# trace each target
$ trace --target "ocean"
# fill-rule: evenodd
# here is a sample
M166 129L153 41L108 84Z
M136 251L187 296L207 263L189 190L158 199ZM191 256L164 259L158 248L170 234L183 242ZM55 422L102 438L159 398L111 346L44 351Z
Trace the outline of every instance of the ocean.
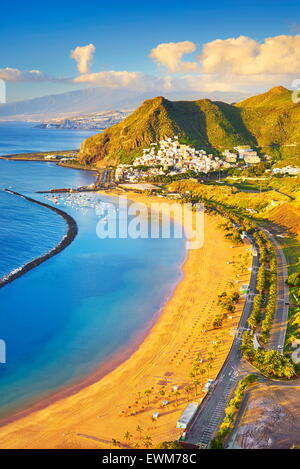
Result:
M109 203L117 204L117 199L100 195L89 195L90 201L83 207L74 203L61 202L59 207L71 215L77 221L79 232L73 243L57 255L0 289L0 338L6 342L7 362L0 365L0 418L32 405L47 397L84 379L133 342L153 323L159 311L181 276L181 267L185 254L184 239L100 239L95 231L100 218L94 206ZM0 277L53 248L66 232L65 221L48 209L0 190ZM53 163L1 160L0 165L0 189L9 188L50 204L54 203L35 191L58 187L73 187L89 184L94 181L95 175L91 172L62 168ZM16 146L13 145L14 124L0 124L0 136L7 135L4 130L9 127L9 138L0 139L0 154L10 153L39 150L58 150L78 148L84 132L54 130L32 129L32 125L16 124L15 134ZM22 126L23 144L17 141ZM40 144L40 131L46 136ZM65 140L61 137L66 131L69 137Z
M78 149L82 140L96 133L94 132L96 131L63 129L45 129L36 127L37 123L9 122L0 122L0 156L38 151L45 151L68 150Z

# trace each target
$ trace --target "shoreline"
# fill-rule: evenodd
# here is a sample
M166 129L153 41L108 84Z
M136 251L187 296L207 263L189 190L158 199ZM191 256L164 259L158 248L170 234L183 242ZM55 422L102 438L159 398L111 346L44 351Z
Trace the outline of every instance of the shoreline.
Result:
M119 419L132 419L136 428L136 423L144 425L144 418L159 404L150 404L150 411L146 403L131 417L127 415L132 405L128 406L137 390L155 383L158 374L162 381L167 383L174 382L183 388L188 379L187 363L181 364L191 359L184 358L174 367L172 355L176 356L189 340L200 317L210 316L214 307L214 297L232 277L232 267L224 261L234 254L216 227L218 219L206 216L206 247L197 251L188 251L181 265L182 274L176 285L172 288L161 309L153 318L152 324L142 331L135 343L131 343L131 349L126 352L120 350L111 362L106 362L103 378L99 378L100 370L72 388L62 390L66 395L57 398L57 394L43 401L44 407L38 410L32 406L22 413L15 414L2 421L0 431L1 447L51 448L82 447L78 427L81 434L88 434L92 431L98 435L99 431L106 434L106 428L110 427L110 437L123 437L119 433L121 428L126 429L130 424ZM178 414L186 404L186 398L179 405L171 400L172 409L161 418L166 436L160 437L165 439L174 438L176 434L175 423ZM212 375L216 375L227 355L232 339L226 340L226 347ZM209 338L203 336L201 340L195 336L194 341L198 343L197 348L202 347L205 354L210 346ZM136 194L128 194L128 198L148 204L158 198L141 196ZM243 304L242 300L237 315L224 330L224 334L238 323ZM224 264L223 269L218 269L213 262L214 253ZM34 438L28 438L28 426L36 428ZM85 440L83 447L99 447L99 444ZM124 379L127 384L126 395L120 395L117 389L124 388ZM150 433L157 441L156 429L151 429ZM245 246L236 248L236 252L244 252ZM66 436L72 435L72 444ZM164 373L164 368L174 370ZM98 380L92 383L87 382L96 379L98 374ZM42 421L44 431L39 430ZM139 413L144 417L140 422ZM65 431L61 434L61 424ZM114 369L110 369L114 361ZM150 422L150 416L145 420ZM160 385L156 383L155 388Z
M182 280L184 275L183 268L188 256L188 250L185 250L186 254L183 259L179 262L180 277L174 283L166 294L161 305L153 315L146 325L139 330L131 341L127 344L122 346L111 354L102 364L97 366L96 369L84 378L79 378L78 381L65 387L60 390L52 392L48 397L45 397L19 411L14 411L6 416L0 418L0 428L12 422L17 421L36 411L41 410L58 401L73 395L79 392L87 387L96 383L115 370L125 362L137 351L149 334L159 319L166 305L170 300L177 286Z
M5 188L5 192L15 196L20 197L28 201L51 210L61 217L66 222L67 228L67 232L56 246L46 253L28 262L24 265L17 269L15 269L0 279L0 288L4 287L7 284L22 276L26 273L57 254L63 250L69 245L71 244L77 235L78 231L78 227L76 221L68 214L62 210L40 201L34 199L14 191Z
M40 162L56 164L58 166L66 168L92 172L96 174L100 174L97 168L92 168L88 166L82 166L70 163L71 164L65 163L60 163L59 161L47 160L45 158L41 157L29 157L23 156L25 157L19 157L16 155L9 155L5 156L0 156L0 160L11 161Z
M185 254L179 264L180 275L176 282L170 287L169 291L165 296L159 309L154 313L152 317L147 323L136 335L130 342L114 352L99 366L87 376L78 380L78 381L50 394L49 397L42 398L35 403L20 410L10 413L6 416L0 418L0 428L10 423L18 420L36 411L43 409L59 400L75 394L86 387L95 383L107 375L120 366L136 352L153 328L162 313L164 308L172 296L177 286L182 280L184 275L183 268L188 256L188 250L184 249ZM37 203L62 212L66 215L71 218L66 212L51 206L14 192L9 190L9 192ZM124 194L120 195L112 191L110 195L117 197L124 197ZM109 191L100 191L105 195L109 195ZM26 273L24 271L20 276ZM76 225L76 221L72 219ZM71 240L69 244L73 241Z

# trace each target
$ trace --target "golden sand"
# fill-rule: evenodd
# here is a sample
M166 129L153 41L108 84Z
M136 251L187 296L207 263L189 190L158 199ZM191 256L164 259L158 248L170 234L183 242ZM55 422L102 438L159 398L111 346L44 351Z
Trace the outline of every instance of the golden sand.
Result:
M216 330L212 328L211 323L217 311L217 295L227 289L229 282L236 282L235 264L227 263L247 251L249 246L245 245L233 248L224 238L223 233L216 228L220 218L205 215L205 239L203 248L189 251L183 269L183 278L144 341L130 357L118 367L96 382L85 387L76 393L60 399L44 408L33 412L0 428L0 448L113 448L117 441L120 447L145 447L147 442L155 446L158 442L177 439L179 432L176 428L176 421L189 401L200 401L204 394L199 384L197 394L190 375L191 366L198 352L203 362L203 369L208 364L207 359L210 353L214 355L209 377L215 377L220 369L227 355L232 342L234 329L238 324L244 301L240 300L234 315L226 320L222 328ZM127 194L132 199L149 204L160 199L133 194ZM236 286L249 282L249 272L238 279L242 282ZM152 419L153 412L159 412L158 420ZM178 395L174 394L172 386L178 386ZM208 377L207 371L203 378L205 383ZM168 404L163 407L162 400L167 400ZM150 390L147 396L144 390ZM185 389L189 384L192 389Z

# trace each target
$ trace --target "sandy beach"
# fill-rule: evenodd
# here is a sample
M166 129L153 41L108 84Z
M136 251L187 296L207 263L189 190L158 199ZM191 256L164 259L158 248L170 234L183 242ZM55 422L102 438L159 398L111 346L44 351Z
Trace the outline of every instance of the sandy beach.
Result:
M93 384L88 384L76 393L48 403L46 407L14 420L0 428L0 448L112 448L116 443L111 442L116 439L120 447L145 447L145 437L150 437L154 447L159 442L177 439L180 433L176 428L176 421L189 401L200 402L204 395L200 385L195 389L190 376L191 366L197 354L202 358L204 368L210 354L214 355L209 377L215 377L223 364L232 342L234 330L239 321L244 301L240 299L235 313L225 321L221 329L213 329L211 324L217 311L217 296L228 288L230 282L236 282L233 260L248 252L249 244L233 248L229 242L225 241L223 233L217 227L220 217L205 215L205 236L203 248L189 251L183 267L183 278L176 287L172 296L164 307L158 319L142 343L127 360ZM148 204L152 201L161 202L159 198L128 193L128 198ZM249 280L249 271L240 277L236 289ZM158 420L152 419L153 412L159 412ZM174 385L179 387L176 395L172 390ZM166 406L162 406L163 399L169 402ZM203 381L207 381L208 375L204 374Z

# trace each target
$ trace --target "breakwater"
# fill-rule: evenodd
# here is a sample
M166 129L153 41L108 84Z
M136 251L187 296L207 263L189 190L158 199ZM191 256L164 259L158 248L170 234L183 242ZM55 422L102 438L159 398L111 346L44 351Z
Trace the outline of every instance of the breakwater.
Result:
M46 253L40 256L18 268L12 271L0 279L0 288L11 282L17 278L23 275L30 270L36 267L48 259L54 256L60 252L68 246L74 239L78 233L78 229L76 221L68 214L62 210L40 201L36 200L14 191L5 188L5 192L20 197L38 205L45 207L51 210L64 219L67 225L67 232L61 240L56 246Z

